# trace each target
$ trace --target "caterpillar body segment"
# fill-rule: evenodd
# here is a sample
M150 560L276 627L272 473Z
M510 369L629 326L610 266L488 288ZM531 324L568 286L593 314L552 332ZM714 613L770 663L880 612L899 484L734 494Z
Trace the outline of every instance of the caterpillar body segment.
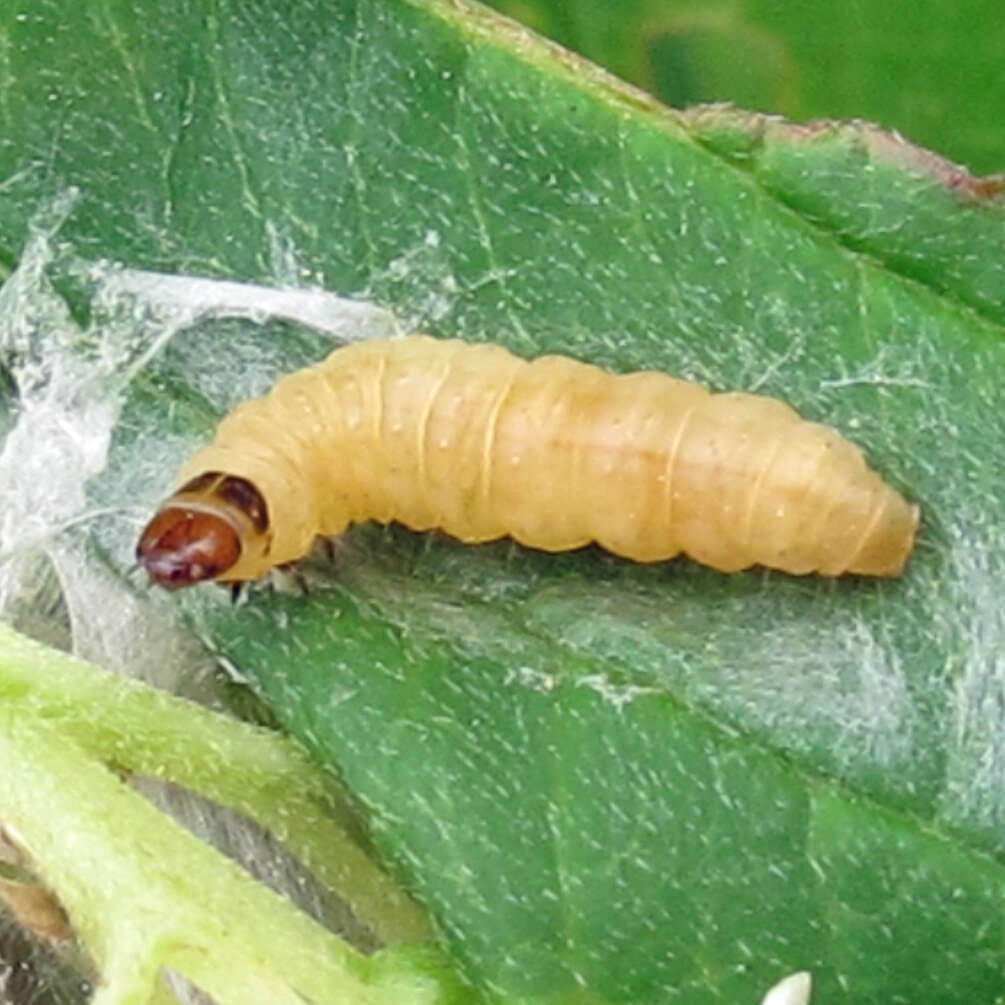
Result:
M177 521L184 519L197 537L212 515L235 534L241 547L235 560L225 544L219 562L200 554L199 576L175 571L170 586L203 579L249 581L306 554L316 537L338 534L355 521L397 521L415 530L439 528L467 543L509 536L530 547L557 552L596 542L616 554L641 562L661 561L682 552L720 571L732 572L757 564L793 573L898 575L912 548L920 512L868 468L860 450L829 428L810 422L776 399L741 393L713 394L699 385L650 371L619 376L559 355L524 361L498 346L414 336L372 341L338 349L319 364L282 378L266 396L241 404L221 422L213 442L193 456L180 472L180 487L143 534L137 554L158 583L179 551ZM229 534L215 526L217 541Z

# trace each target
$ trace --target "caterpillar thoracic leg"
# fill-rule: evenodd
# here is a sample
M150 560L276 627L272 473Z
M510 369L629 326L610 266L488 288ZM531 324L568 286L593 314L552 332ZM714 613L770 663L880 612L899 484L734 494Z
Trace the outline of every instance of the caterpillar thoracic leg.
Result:
M230 583L251 580L305 555L316 537L337 534L356 521L397 521L417 530L439 528L468 543L510 536L528 546L554 552L595 542L618 555L648 563L683 553L717 570L732 572L757 564L793 573L898 575L912 549L920 512L868 468L860 450L831 429L805 420L775 399L740 393L713 394L698 385L653 372L615 375L559 355L524 361L497 346L415 336L362 343L337 350L320 364L284 377L266 396L241 404L221 422L214 441L183 466L179 488L149 523L139 542L137 556L155 581L171 589L207 579Z

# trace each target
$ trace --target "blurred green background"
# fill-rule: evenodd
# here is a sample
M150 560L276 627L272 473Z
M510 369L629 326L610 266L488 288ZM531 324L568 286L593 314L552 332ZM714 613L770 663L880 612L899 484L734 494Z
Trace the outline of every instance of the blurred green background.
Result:
M494 0L490 5L678 107L707 101L730 101L743 108L779 114L796 121L820 118L870 119L983 174L1005 170L1005 132L1002 128L1002 110L1005 106L1005 8L996 0L844 0L838 3L822 0Z

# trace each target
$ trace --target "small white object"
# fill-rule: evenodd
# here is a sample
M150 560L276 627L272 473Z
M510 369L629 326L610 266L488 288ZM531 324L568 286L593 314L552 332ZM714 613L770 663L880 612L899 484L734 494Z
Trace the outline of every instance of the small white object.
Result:
M770 989L763 999L760 1005L809 1005L812 986L812 979L810 973L806 971L801 971L789 975L780 981Z

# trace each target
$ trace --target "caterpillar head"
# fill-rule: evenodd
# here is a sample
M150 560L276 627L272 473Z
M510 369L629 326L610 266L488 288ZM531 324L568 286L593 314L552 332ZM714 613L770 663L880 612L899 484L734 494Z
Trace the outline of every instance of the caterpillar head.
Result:
M238 566L242 558L257 557L268 545L268 516L264 500L254 485L244 479L210 471L188 482L166 502L145 528L137 545L136 556L139 563L156 583L168 589L176 589L207 580L242 581Z

